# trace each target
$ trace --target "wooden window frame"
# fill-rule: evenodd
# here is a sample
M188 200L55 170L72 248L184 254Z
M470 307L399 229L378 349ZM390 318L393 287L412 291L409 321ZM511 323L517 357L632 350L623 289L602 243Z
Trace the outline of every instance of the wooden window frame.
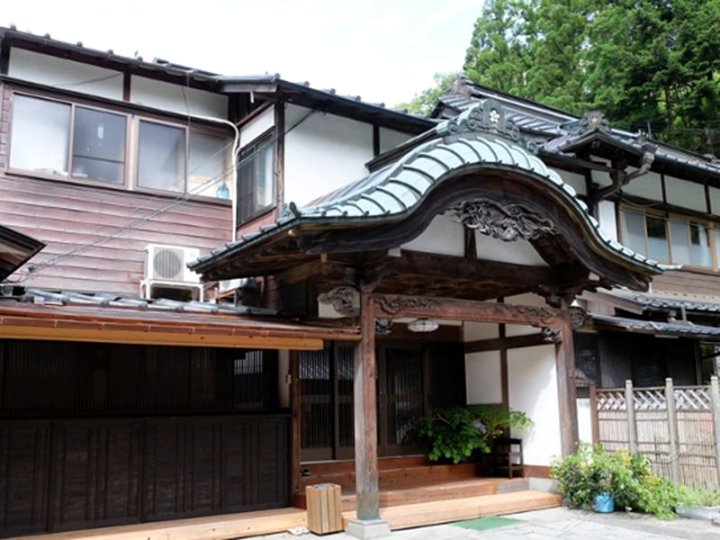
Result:
M273 139L274 127L273 127L257 137L250 143L241 150L237 165L237 177L235 189L237 199L236 218L236 225L240 226L253 220L273 210L277 205L276 199L277 191L276 165L277 163L277 147ZM239 187L242 180L240 172L245 160L250 159L253 163L256 158L258 149L266 145L270 145L270 150L272 154L272 171L270 180L272 191L270 203L264 206L253 208L248 215L242 215L241 210L242 206L241 199L244 191ZM252 193L253 197L257 187L257 183L255 178L252 185Z
M225 129L200 124L190 125L164 118L159 114L153 114L140 111L128 111L121 107L110 104L97 105L90 101L55 96L48 92L19 90L11 90L11 100L18 96L66 105L70 107L70 124L68 132L69 141L67 158L69 171L67 175L54 174L42 171L29 170L10 166L10 158L12 154L12 127L14 108L11 104L11 118L10 122L7 173L14 175L110 189L118 191L144 193L158 196L177 197L183 196L196 200L216 203L228 206L232 205L232 198L228 199L187 192L190 156L190 133L200 133L228 140L228 152L232 152L232 138ZM125 120L125 158L123 164L123 175L122 182L113 182L72 176L72 167L73 139L75 119L75 111L77 107L124 116ZM177 128L183 130L185 141L184 147L185 157L185 175L183 191L162 190L138 186L139 148L139 126L141 121ZM231 189L231 169L225 165L226 183ZM227 163L231 162L228 155Z

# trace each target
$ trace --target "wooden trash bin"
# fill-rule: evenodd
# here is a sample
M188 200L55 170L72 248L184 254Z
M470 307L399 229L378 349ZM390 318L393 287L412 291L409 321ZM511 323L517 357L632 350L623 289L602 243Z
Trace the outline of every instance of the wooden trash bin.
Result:
M322 484L310 485L306 487L307 525L308 530L316 534L325 534L343 531L343 522L341 508L341 488L338 484L324 483Z

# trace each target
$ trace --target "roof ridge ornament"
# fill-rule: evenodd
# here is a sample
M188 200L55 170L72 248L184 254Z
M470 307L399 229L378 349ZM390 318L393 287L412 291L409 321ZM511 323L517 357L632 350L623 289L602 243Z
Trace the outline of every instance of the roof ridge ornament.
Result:
M581 135L595 131L606 133L611 133L609 122L604 113L598 110L592 110L584 113L576 125L574 130L574 134Z
M521 135L519 127L508 115L508 111L496 99L488 98L468 109L456 117L440 124L435 128L435 132L442 137L448 137L471 134L477 134L483 132L501 136L521 145L535 155L538 150L538 145L533 141L527 139Z

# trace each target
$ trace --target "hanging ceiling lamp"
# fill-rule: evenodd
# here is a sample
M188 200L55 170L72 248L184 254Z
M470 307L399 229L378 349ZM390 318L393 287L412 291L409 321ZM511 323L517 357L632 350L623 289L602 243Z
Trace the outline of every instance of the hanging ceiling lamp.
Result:
M410 331L418 333L429 333L437 330L439 326L438 322L429 319L421 318L408 323L407 327Z

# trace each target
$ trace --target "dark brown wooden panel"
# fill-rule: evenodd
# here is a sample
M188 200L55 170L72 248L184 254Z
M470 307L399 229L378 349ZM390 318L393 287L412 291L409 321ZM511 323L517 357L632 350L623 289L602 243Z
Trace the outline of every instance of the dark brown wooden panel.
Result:
M51 459L51 530L62 530L136 522L140 521L139 502L142 422L137 420L100 420L55 422L53 426L53 441Z
M23 422L0 422L0 536L10 536L40 532L47 529L47 509L46 505L49 473L48 464L50 437L50 422L27 421Z

